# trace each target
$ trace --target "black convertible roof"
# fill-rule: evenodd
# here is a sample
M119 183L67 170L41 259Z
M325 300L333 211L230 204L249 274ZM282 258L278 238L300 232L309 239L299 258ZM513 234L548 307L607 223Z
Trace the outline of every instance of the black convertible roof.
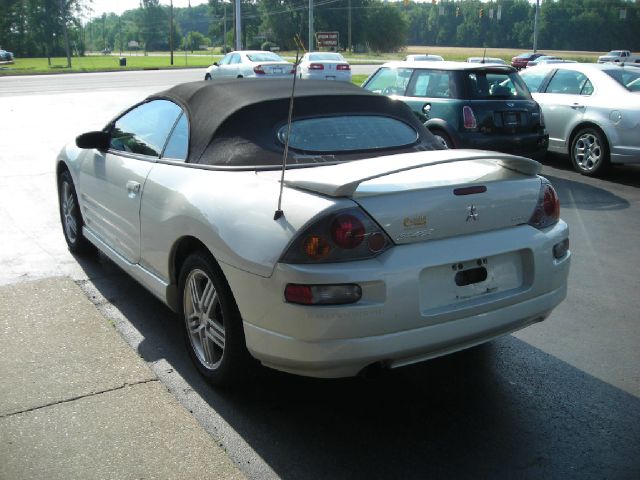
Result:
M229 130L229 121L225 126L226 121L242 110L250 109L250 116L242 122L233 122L235 130L231 135L245 135L257 126L261 116L281 116L285 120L292 88L292 79L240 79L232 78L184 83L150 96L147 100L160 99L168 99L180 105L186 111L190 124L189 153L187 161L193 163L219 163L207 157L215 153L208 148L219 129ZM307 80L298 80L296 84L294 108L294 117L298 114L324 115L334 113L341 110L345 111L373 112L398 118L411 125L419 131L424 131L423 126L405 104L365 90L350 83L342 82ZM252 125L252 119L256 119L256 126Z

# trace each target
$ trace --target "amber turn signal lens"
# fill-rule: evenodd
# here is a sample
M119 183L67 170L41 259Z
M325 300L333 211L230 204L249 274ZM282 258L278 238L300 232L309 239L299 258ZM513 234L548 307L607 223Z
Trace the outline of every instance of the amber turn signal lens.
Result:
M330 252L331 248L329 244L326 240L319 236L312 235L306 238L303 247L305 252L307 256L313 259L318 259L326 257Z

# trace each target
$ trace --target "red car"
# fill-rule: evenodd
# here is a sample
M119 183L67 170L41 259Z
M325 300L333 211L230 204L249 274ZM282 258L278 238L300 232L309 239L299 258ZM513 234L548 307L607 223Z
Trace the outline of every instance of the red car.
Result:
M511 65L517 69L526 68L528 62L536 59L541 56L546 55L542 53L535 53L529 52L527 53L523 53L519 55L512 58Z

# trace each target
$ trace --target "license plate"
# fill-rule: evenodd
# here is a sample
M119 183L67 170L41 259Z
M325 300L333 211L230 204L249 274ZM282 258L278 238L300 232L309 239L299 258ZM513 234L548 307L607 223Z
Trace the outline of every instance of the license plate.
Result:
M511 126L519 124L518 123L518 114L513 112L508 112L510 113L504 113L503 116L504 124L507 125Z
M280 74L282 73L282 69L280 68L273 68L272 71L272 73L276 74Z
M328 80L335 80L336 77L334 76L325 76L325 79Z

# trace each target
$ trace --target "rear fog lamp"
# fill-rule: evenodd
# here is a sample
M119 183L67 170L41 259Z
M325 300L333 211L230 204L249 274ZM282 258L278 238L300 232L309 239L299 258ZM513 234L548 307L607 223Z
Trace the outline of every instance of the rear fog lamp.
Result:
M560 259L564 257L567 253L569 249L569 239L567 238L553 246L553 254L555 259Z
M324 285L315 285L287 284L285 288L285 299L288 303L292 303L306 305L338 305L354 303L359 301L362 296L362 290L360 286L356 284Z

